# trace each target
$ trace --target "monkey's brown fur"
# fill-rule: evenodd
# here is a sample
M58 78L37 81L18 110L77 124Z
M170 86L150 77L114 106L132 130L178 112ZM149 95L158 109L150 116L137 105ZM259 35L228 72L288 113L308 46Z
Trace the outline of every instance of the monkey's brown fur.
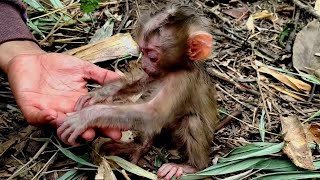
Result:
M209 157L210 147L213 140L213 135L214 129L218 124L214 84L210 81L210 77L206 74L201 61L193 61L191 57L202 51L196 46L192 49L189 41L194 33L207 31L207 21L198 15L193 9L186 6L174 6L152 15L146 21L142 20L137 31L137 41L139 45L144 53L142 60L142 66L146 73L144 77L137 81L129 84L124 80L115 81L94 92L89 96L80 99L77 106L78 112L68 117L67 119L58 130L58 133L64 142L76 145L75 139L89 127L114 127L124 129L133 129L142 133L144 139L142 145L138 146L129 146L136 149L131 159L135 162L151 147L154 136L160 134L163 129L167 129L171 134L178 147L177 148L185 154L187 158L186 164L191 166L199 170L208 166L210 161ZM136 92L142 92L147 96L145 102L120 105L113 105L107 102L113 102L114 97ZM177 177L181 174L177 172Z

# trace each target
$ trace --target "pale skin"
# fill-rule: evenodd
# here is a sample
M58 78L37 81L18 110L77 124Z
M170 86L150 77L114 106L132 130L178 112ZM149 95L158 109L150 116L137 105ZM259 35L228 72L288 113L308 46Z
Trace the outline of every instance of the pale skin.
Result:
M9 41L4 43L0 44L0 67L8 76L10 86L17 103L29 124L38 126L45 124L51 124L56 127L63 123L67 113L73 112L75 104L79 97L88 93L86 88L87 80L93 80L100 84L103 84L111 80L119 78L117 74L81 60L77 58L62 54L54 53L47 53L40 48L37 44L31 41ZM122 133L117 129L108 128L100 129L103 134L114 139L119 139ZM81 136L86 140L91 141L96 135L96 130L91 128L83 132Z

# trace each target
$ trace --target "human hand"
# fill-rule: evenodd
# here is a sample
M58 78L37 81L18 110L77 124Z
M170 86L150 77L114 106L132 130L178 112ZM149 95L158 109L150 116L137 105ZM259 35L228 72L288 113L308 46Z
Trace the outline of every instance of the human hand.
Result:
M110 80L118 78L118 75L114 72L103 69L93 64L86 62L74 57L62 54L52 53L46 53L43 51L37 51L36 53L26 54L16 56L7 64L7 70L10 86L15 97L18 105L27 121L33 125L51 124L55 126L59 126L65 118L67 113L74 111L75 104L79 97L88 93L86 88L87 80L93 80L100 84L102 84ZM110 129L103 129L102 133L114 139L118 139L122 136L120 130ZM89 129L81 135L85 140L92 140L95 136L95 132L93 129Z

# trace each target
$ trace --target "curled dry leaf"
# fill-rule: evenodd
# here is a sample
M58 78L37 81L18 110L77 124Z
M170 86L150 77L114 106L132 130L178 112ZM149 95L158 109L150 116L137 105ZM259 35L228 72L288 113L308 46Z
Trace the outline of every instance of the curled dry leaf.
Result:
M316 0L314 8L318 15L320 15L320 0Z
M86 61L93 62L91 63L101 62L113 59L125 57L129 55L134 56L138 56L139 54L139 48L137 44L133 39L129 33L124 33L126 34L118 34L107 38L103 40L77 48L70 50L65 52L65 54L72 55Z
M311 135L313 141L317 143L319 146L320 144L320 124L318 123L313 123L315 122L311 123L309 127L309 131Z
M309 94L310 90L311 90L311 86L308 84L300 80L293 77L289 76L285 74L280 73L272 69L266 67L261 66L258 70L259 72L266 73L271 75L278 80L283 83L295 90L298 91L303 92L307 94Z
M103 158L101 163L100 164L99 168L98 166L98 171L95 177L95 180L117 180L117 179L111 168L109 164L106 160L107 159Z
M320 57L315 55L320 52L320 22L317 20L315 20L311 22L306 26L297 34L293 47L293 54L292 58L294 67L299 71L308 72L306 73L313 74L318 69L320 69Z
M301 168L312 170L314 170L315 169L310 148L308 147L308 143L306 137L303 126L299 120L296 116L285 117L281 116L280 118L282 127L282 134L284 134L284 138L285 144L283 150L283 151L292 161L295 165Z
M238 19L247 18L249 10L247 6L239 8L236 8L225 10L222 12L234 18Z
M303 101L305 102L306 100L301 97L297 95L292 93L286 89L282 87L277 86L270 84L269 85L269 86L277 90L278 91L279 91L298 100Z
M263 10L263 11L255 13L253 16L253 18L254 20L259 19L268 19L272 20L274 17L273 18L273 13L266 11L268 10Z
M246 23L246 26L249 31L251 31L251 32L253 35L255 31L254 26L254 19L252 15L250 15Z

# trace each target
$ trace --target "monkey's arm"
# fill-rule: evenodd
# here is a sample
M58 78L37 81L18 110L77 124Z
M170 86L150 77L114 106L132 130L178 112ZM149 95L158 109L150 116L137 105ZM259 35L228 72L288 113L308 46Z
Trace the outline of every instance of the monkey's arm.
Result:
M148 82L148 77L146 74L136 81L130 82L125 78L122 78L106 84L101 87L94 90L89 93L89 95L85 95L80 97L76 103L74 110L77 111L81 110L85 107L99 103L109 102L113 102L113 97L116 95L126 94L125 95L137 93L142 91L144 87L144 84Z
M140 104L124 105L99 105L99 104L87 107L78 112L75 113L68 117L64 123L58 128L58 135L60 136L61 140L72 145L77 145L76 138L89 127L111 127L123 129L134 129L141 130L148 134L159 133L164 125L168 124L173 120L178 108L181 108L182 103L185 102L188 93L187 88L188 85L187 78L182 78L183 74L178 74L168 78L164 86L154 98L148 102Z

